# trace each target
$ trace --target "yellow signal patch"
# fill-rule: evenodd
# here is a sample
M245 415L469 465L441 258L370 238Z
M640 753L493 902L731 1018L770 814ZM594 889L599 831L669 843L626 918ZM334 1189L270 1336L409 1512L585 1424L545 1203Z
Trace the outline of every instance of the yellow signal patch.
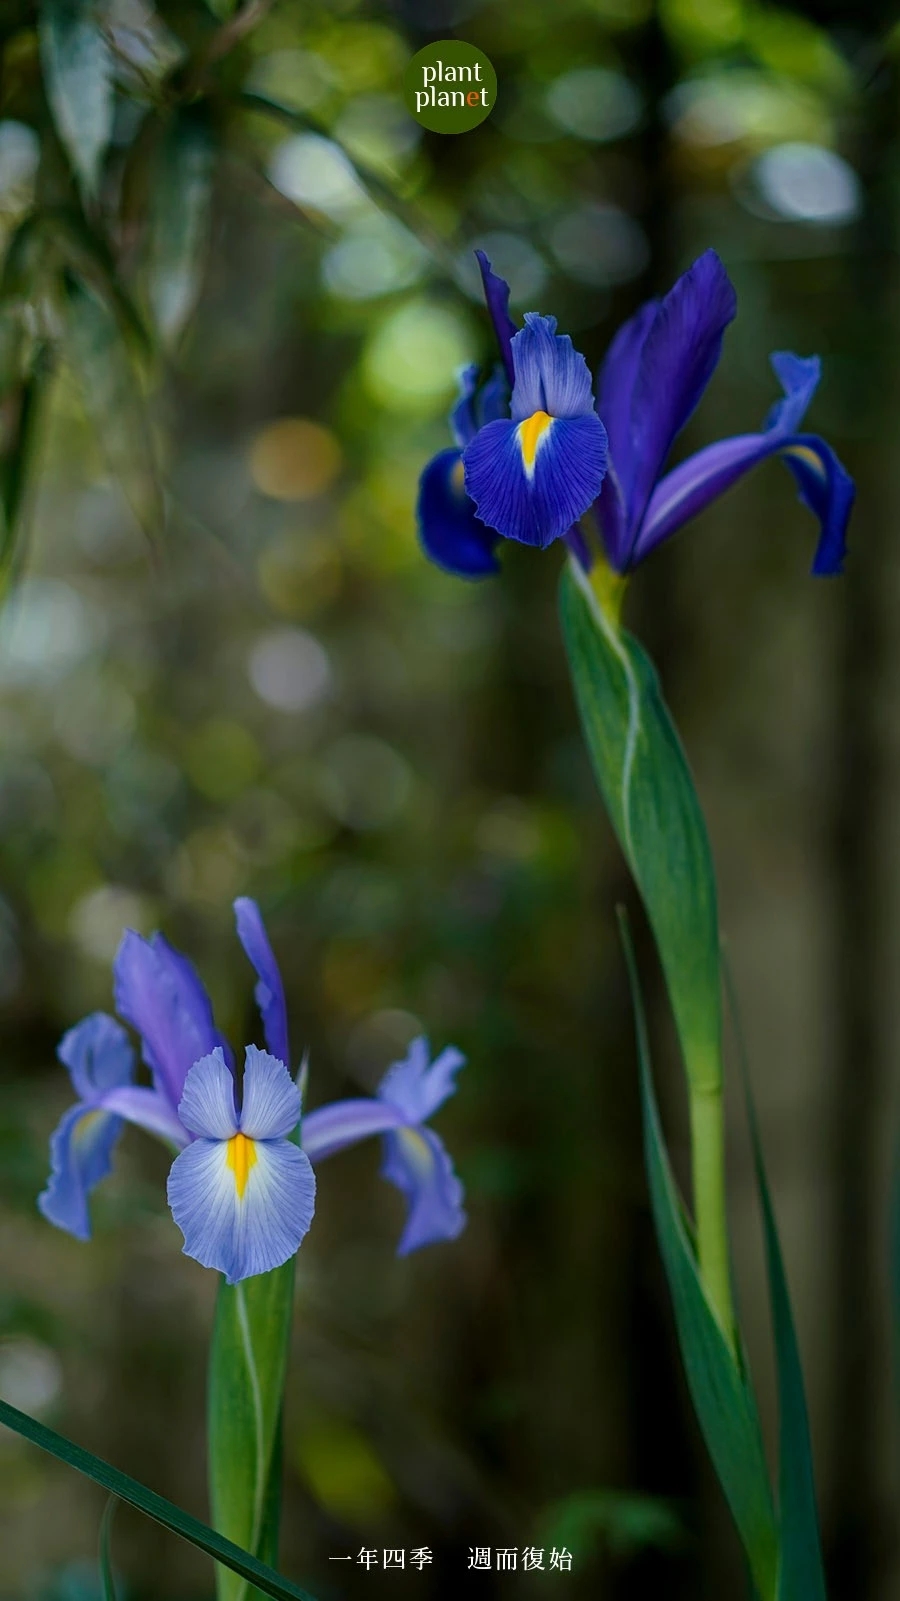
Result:
M535 460L538 448L553 420L551 416L543 411L538 411L518 425L517 434L525 468L529 478L533 473Z
M254 1140L240 1132L227 1141L226 1164L233 1171L236 1190L239 1199L243 1197L250 1173L258 1160Z

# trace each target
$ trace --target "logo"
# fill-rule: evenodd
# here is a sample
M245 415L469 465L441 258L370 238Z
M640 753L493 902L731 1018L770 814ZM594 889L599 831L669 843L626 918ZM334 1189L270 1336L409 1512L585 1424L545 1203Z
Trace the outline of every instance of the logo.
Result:
M405 70L403 82L404 98L407 108L420 124L431 131L447 134L465 133L478 126L492 111L496 100L497 77L489 58L477 47L459 40L443 40L426 46L413 57Z

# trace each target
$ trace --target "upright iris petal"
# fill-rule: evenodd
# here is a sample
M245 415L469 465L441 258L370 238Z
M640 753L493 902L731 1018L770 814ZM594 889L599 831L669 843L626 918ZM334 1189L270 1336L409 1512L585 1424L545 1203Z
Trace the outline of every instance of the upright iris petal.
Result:
M482 521L506 537L543 548L566 533L598 496L606 469L606 433L594 410L590 374L583 357L575 351L568 336L556 335L556 320L528 312L523 329L512 339L511 348L515 376L510 419L494 421L481 429L464 452L466 488Z
M234 901L234 907L238 936L246 954L257 973L258 980L255 990L255 997L263 1023L266 1045L273 1056L289 1066L291 1061L288 1035L287 1010L281 974L258 907L254 901L245 896Z
M408 1216L397 1250L401 1256L423 1245L457 1237L465 1225L462 1188L443 1143L424 1123L455 1090L454 1076L466 1059L452 1047L441 1053L432 1064L426 1039L414 1040L405 1059L387 1071L373 1099L349 1099L306 1114L302 1129L302 1146L314 1163L377 1132L385 1136L382 1175L400 1189L408 1201Z
M246 1052L242 1108L236 1109L233 1078L220 1047L192 1066L179 1109L183 1123L196 1138L176 1159L169 1175L168 1198L172 1213L184 1236L184 1251L204 1265L222 1272L230 1284L280 1266L296 1252L312 1221L315 1199L315 1179L308 1157L288 1137L300 1121L300 1094L285 1064L250 1045Z
M176 1108L190 1067L195 1061L225 1043L215 1027L208 996L192 964L157 933L148 941L130 929L124 936L114 963L114 992L117 1012L141 1034L145 1059L159 1088Z

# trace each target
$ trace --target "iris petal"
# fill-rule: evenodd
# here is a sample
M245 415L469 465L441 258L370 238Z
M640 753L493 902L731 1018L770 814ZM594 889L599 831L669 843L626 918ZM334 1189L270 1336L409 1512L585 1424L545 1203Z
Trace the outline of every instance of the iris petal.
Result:
M378 1098L396 1105L410 1124L425 1122L455 1091L455 1075L465 1063L465 1057L454 1047L447 1047L431 1064L428 1041L422 1036L412 1041L406 1059L390 1067L382 1079L377 1091Z
M475 506L465 490L464 471L460 450L448 449L438 454L426 467L421 477L417 513L421 543L428 557L441 567L457 576L474 579L488 576L501 570L495 552L500 536L477 517Z
M462 1206L464 1193L443 1143L430 1128L401 1129L386 1136L382 1175L396 1186L406 1197L409 1208L406 1223L396 1252L401 1256L429 1243L456 1238L465 1226L466 1216Z
M64 1114L50 1140L51 1172L46 1188L38 1198L38 1208L51 1223L83 1240L89 1239L91 1234L88 1201L89 1192L111 1171L113 1149L122 1129L122 1121L119 1117L78 1103Z
M611 462L624 481L630 481L632 444L631 431L633 394L644 344L659 309L659 299L647 301L618 331L611 342L599 374L597 409L608 433Z
M321 1160L366 1138L403 1125L406 1120L402 1110L375 1098L350 1098L327 1105L307 1114L303 1118L301 1134L302 1147L313 1161Z
M194 1063L187 1075L178 1111L181 1121L190 1132L208 1139L226 1141L238 1132L239 1124L235 1102L234 1080L221 1049L217 1047L213 1052Z
M194 1062L224 1043L214 1026L211 1004L193 965L157 933L149 942L130 929L124 936L114 963L114 991L117 1012L138 1031L142 1038L145 1056L157 1085L177 1108L188 1072Z
M315 1178L307 1156L290 1140L254 1141L252 1155L240 1175L229 1160L229 1142L198 1139L177 1156L169 1175L168 1198L173 1215L184 1236L184 1251L203 1265L223 1272L229 1285L280 1266L294 1254L311 1225L315 1202Z
M258 906L251 898L241 897L234 901L234 907L238 936L246 954L258 976L255 997L263 1023L265 1042L272 1055L289 1068L291 1059L289 1045L286 1004L280 970L272 949Z
M636 531L673 441L698 404L719 359L724 331L736 312L736 295L717 252L708 250L679 279L660 304L641 347L640 360L633 387L629 422L630 450L627 462L616 461L616 468L624 491L631 528Z
M653 493L633 556L637 562L715 499L753 467L772 455L783 453L797 480L802 499L820 520L820 536L811 571L818 577L840 573L845 555L847 525L855 493L853 481L829 446L817 436L801 434L784 436L779 431L740 436L718 442L688 458L663 479Z
M490 261L483 251L476 249L475 254L480 268L486 303L494 328L506 373L511 385L514 378L511 343L517 331L508 311L510 289L506 281L493 272Z
M542 549L565 534L595 500L602 483L606 465L606 434L594 411L586 415L554 419L544 429L531 464L525 462L517 423L497 420L482 429L464 453L466 487L482 521L505 536Z
M243 1098L239 1128L255 1141L286 1137L296 1128L301 1116L301 1100L300 1091L283 1062L253 1046L247 1046L243 1085Z
M126 1032L117 1021L107 1014L98 1012L83 1019L63 1036L56 1054L68 1069L76 1093L82 1100L91 1101L100 1093L115 1086L129 1084L134 1078L134 1053Z
M537 413L544 412L555 418L573 418L593 411L591 375L584 357L575 350L570 337L556 334L556 318L526 313L524 328L517 333L512 343L515 378L511 403L511 419L517 424Z

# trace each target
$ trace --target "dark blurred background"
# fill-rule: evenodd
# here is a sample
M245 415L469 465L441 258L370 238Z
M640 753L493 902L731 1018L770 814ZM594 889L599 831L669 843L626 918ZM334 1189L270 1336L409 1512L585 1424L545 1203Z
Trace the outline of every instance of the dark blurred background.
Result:
M401 1208L369 1145L323 1166L316 1223L302 1250L287 1414L283 1567L323 1600L413 1593L433 1601L468 1592L468 1547L568 1546L572 1574L478 1573L481 1593L718 1601L745 1593L738 1549L691 1417L653 1236L640 1157L635 1048L613 906L634 902L581 747L554 610L559 554L504 549L502 579L473 587L430 568L417 547L413 510L420 466L445 443L456 367L493 356L470 251L480 244L511 283L513 309L551 311L595 365L620 320L712 244L727 262L741 305L715 379L679 450L758 427L776 393L769 351L820 352L826 375L811 415L860 483L846 578L809 580L815 530L781 464L769 463L663 550L632 582L629 619L656 655L708 809L722 903L804 1356L833 1601L900 1598L887 1228L900 1024L900 556L897 30L892 8L835 3L805 10L741 0L443 0L252 4L114 0L99 9L116 75L115 124L94 197L80 193L48 112L33 5L5 3L0 91L0 226L16 258L0 284L0 329L16 327L1 403L7 593L0 629L0 1393L204 1516L204 1366L216 1280L186 1258L164 1202L165 1152L132 1130L96 1203L90 1246L53 1231L36 1212L51 1128L71 1096L54 1048L65 1027L111 1000L110 964L124 926L163 930L197 962L234 1044L256 1037L251 975L232 931L232 897L258 897L286 976L295 1054L310 1047L310 1104L369 1090L417 1031L467 1053L458 1095L436 1120L466 1184L470 1223L460 1241L396 1260ZM0 1596L95 1601L100 1493L5 1432L0 1439ZM477 131L458 138L423 134L401 105L403 65L424 42L455 35L480 45L498 70L498 108ZM762 1257L742 1111L734 1096L729 1186L741 1309L770 1439L776 1428ZM114 1543L122 1598L192 1601L213 1589L207 1561L125 1510ZM685 1133L678 1064L649 940L641 945L672 1151L684 1175ZM434 1564L400 1578L329 1557L428 1545Z

